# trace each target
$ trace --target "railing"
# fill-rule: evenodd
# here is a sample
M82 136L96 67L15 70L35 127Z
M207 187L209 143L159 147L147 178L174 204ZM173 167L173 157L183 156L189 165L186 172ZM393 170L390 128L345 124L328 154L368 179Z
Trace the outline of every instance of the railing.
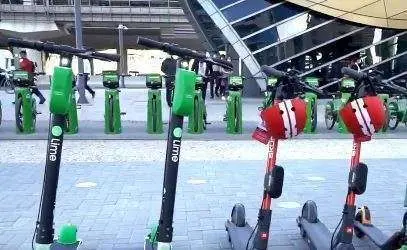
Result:
M82 17L84 21L94 22L114 20L120 20L121 22L164 23L178 23L187 24L188 22L183 10L178 4L177 0L81 0L82 4ZM32 19L38 21L72 21L74 17L74 11L73 0L0 0L2 3L0 6L1 18L4 20L28 20L32 15Z
M178 0L81 0L82 6L121 6L142 7L180 7ZM0 0L0 4L21 5L29 5L50 6L74 6L74 0Z

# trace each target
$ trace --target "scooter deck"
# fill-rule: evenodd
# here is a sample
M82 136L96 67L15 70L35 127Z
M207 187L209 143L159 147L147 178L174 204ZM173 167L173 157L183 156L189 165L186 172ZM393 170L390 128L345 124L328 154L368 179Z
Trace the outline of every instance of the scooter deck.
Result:
M232 249L241 250L246 250L247 241L248 241L253 231L253 229L248 223L243 227L239 227L237 226L229 220L227 220L225 224L226 230L227 231L230 238Z
M156 245L151 244L151 243L149 239L145 239L144 248L144 250L155 250L157 249Z
M320 221L313 223L308 222L306 219L299 217L298 219L298 223L303 229L306 233L306 238L316 249L327 250L325 249L330 249L330 243L332 235L331 234L328 228Z
M394 246L398 248L399 238L403 235L399 232L397 232L391 236L390 237L386 235L379 229L373 225L365 225L359 222L360 221L355 221L355 227L356 227L368 237L374 244L378 246L382 249L388 249L393 247L391 246Z

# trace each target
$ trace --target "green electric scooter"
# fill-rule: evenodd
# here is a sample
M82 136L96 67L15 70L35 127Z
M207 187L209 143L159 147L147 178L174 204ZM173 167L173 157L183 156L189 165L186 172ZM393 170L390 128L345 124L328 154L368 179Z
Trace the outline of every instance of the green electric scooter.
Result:
M148 74L146 77L146 85L148 89L147 116L147 132L150 134L159 134L163 133L162 105L161 96L162 80L162 76L159 74Z
M177 180L182 138L183 124L184 117L190 115L193 111L193 102L196 80L196 76L195 72L186 69L181 64L190 59L196 59L218 65L230 70L234 67L230 63L224 60L215 58L207 58L205 54L170 44L139 37L137 41L138 44L150 48L158 49L172 55L176 55L180 57L177 62L177 69L175 77L175 85L172 108L170 112L170 116L168 134L163 186L161 211L158 225L152 227L150 234L145 239L144 250L154 249L163 250L168 250L172 249L173 227L173 220L176 190Z
M202 91L206 91L204 89L204 84L203 80L201 76L197 76L196 81L194 95L193 100L194 98L193 110L192 114L189 116L188 121L188 132L192 134L202 134L206 128L206 105L202 95Z
M226 121L227 123L226 132L230 134L242 134L243 130L242 117L242 97L243 81L243 77L236 75L232 75L228 77L229 82L228 86L229 94L227 98L226 115Z
M338 129L337 127L338 132L342 133L346 133L348 132L346 127L339 115L339 110L346 104L347 104L350 97L355 87L355 81L350 78L343 78L340 84L340 92L334 95L332 100L328 101L325 107L325 123L328 130L332 130L336 122L338 125Z
M74 134L78 133L78 116L77 111L77 109L81 108L76 104L76 85L75 76L72 80L72 87L71 92L70 105L66 119L65 133L68 134ZM72 68L72 62L73 56L69 54L65 54L61 53L60 55L60 59L59 66L62 67Z
M15 102L14 100L15 108L15 115L16 129L18 133L30 134L35 132L36 122L37 110L36 105L36 101L33 97L31 88L34 84L34 75L22 70L16 70L12 72L12 80L15 87Z
M50 104L50 121L44 178L38 215L36 225L33 246L36 250L62 250L75 249L79 246L80 242L77 238L77 226L70 224L66 224L62 226L57 239L54 239L54 212L55 208L60 166L64 131L66 126L66 119L71 108L73 72L71 68L58 66L54 68L51 85ZM47 42L28 41L9 38L8 42L10 46L32 49L45 52L64 55L75 56L86 59L97 59L109 61L120 61L119 55L115 55L99 53L88 49L78 49L64 45L57 45Z
M122 129L121 124L121 116L127 113L120 111L119 92L120 92L119 87L119 77L116 71L102 71L103 81L103 85L106 89L105 90L105 112L104 116L105 124L105 134L117 134L121 133Z
M405 124L406 126L407 124L407 95L400 94L396 93L398 94L392 94L392 97L390 97L388 103L389 119L389 123L388 125L390 130L395 130L398 126L400 122ZM405 80L401 80L401 82L397 84L399 85L406 86L406 82ZM392 82L395 84L395 82L391 81Z
M307 116L306 123L304 129L304 133L314 133L316 132L317 124L317 100L318 96L314 92L306 91L303 96L304 101L305 99L306 105L306 110ZM307 84L315 88L318 88L319 84L319 82L318 78L312 77L307 77L304 79Z

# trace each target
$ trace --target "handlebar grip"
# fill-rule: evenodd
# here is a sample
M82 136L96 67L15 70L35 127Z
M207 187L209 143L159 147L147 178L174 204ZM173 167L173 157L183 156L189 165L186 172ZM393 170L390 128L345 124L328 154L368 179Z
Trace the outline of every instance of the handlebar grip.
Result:
M137 42L137 44L142 45L146 47L162 50L170 54L176 55L180 57L186 57L203 60L220 66L226 68L230 70L233 69L233 65L229 62L225 60L218 58L209 58L203 53L198 52L187 48L183 48L172 44L159 42L154 40L142 37L138 37Z
M137 44L142 45L146 47L160 49L162 49L164 44L160 42L150 39L142 37L138 37L137 42Z
M33 49L37 49L36 42L29 41L20 39L12 38L8 38L8 45L15 47L26 48Z
M399 86L395 84L390 81L383 81L384 84L388 86L388 87L393 89L401 93L406 95L407 93L407 89L403 87Z
M273 76L278 78L286 76L286 73L273 68L270 66L264 65L262 66L261 67L261 71L263 72L268 76Z
M364 78L368 77L368 74L363 72L359 72L353 69L347 67L343 67L341 70L342 74L347 75L356 80L360 80Z
M120 61L120 55L116 54L111 54L96 52L92 52L92 56L93 56L99 59L104 60L113 61L117 62Z

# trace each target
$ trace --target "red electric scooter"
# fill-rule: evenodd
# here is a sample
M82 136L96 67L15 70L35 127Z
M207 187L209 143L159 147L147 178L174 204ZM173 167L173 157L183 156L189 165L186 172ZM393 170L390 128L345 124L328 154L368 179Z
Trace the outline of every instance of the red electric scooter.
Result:
M283 167L276 165L276 161L277 149L279 140L291 138L301 133L305 126L306 118L306 105L304 101L298 97L302 93L304 88L320 94L324 92L303 82L297 77L290 73L295 71L288 73L279 71L267 66L263 66L262 71L268 76L273 76L279 79L271 92L271 98L273 104L269 107L263 107L261 111L261 117L265 128L257 128L252 137L257 140L269 146L266 171L264 181L263 200L259 211L257 225L253 228L246 222L245 209L244 205L239 203L234 205L231 215L231 219L227 220L225 225L232 248L240 250L249 249L256 249L263 250L267 249L272 210L271 211L272 200L280 197L282 192L284 176L284 171Z

